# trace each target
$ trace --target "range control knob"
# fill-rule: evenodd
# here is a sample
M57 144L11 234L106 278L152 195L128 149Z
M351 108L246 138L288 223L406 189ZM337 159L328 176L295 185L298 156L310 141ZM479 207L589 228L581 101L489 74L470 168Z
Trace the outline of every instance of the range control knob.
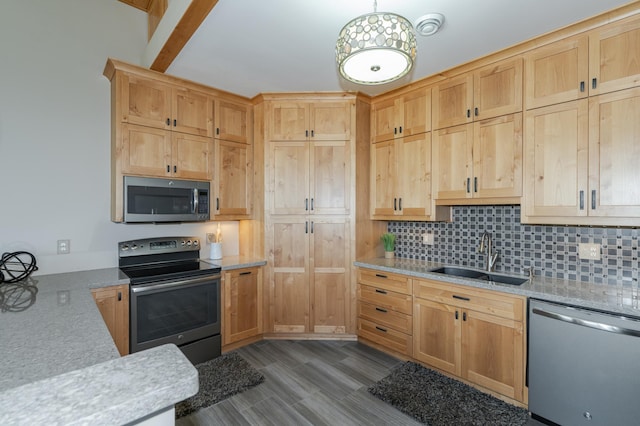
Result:
M198 240L194 240L193 243L194 246L198 246L199 245L199 241Z
M129 246L125 244L121 246L121 251L127 251L129 248Z
M190 246L192 245L192 241L190 240L187 241L187 246L191 247Z
M135 244L133 244L131 247L132 250L135 250L139 247Z
M185 240L182 240L181 243L182 246L185 246L186 244Z

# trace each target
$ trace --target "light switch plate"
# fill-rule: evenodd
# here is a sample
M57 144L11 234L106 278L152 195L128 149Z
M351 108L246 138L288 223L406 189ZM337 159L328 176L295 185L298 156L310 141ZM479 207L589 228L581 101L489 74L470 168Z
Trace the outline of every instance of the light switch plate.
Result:
M594 244L586 243L580 243L578 247L579 251L579 258L587 260L601 260L601 244L592 243Z
M434 245L434 234L431 232L427 232L422 235L423 239L423 244L428 245Z

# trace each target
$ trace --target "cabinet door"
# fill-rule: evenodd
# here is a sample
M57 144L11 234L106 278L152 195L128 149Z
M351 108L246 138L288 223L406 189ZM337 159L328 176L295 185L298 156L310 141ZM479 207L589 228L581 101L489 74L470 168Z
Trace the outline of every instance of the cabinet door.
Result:
M164 130L149 127L124 124L122 126L122 149L115 152L117 162L119 154L122 168L122 173L127 174L161 177L171 176L172 163L171 160L172 151L171 132Z
M92 294L96 304L111 335L121 356L129 354L129 290L128 285L120 285L96 289L92 289Z
M342 141L351 139L351 104L347 102L316 102L309 105L309 125L308 129L310 138L315 141L330 140L337 140Z
M460 199L472 197L471 184L472 171L473 123L444 129L434 132L434 140L433 155L434 179L437 179L435 193L436 199Z
M589 78L588 67L588 38L585 34L558 41L547 46L533 50L525 55L525 104L527 109L531 109L583 98L588 95Z
M251 174L250 145L215 139L215 179L217 190L214 195L215 201L214 212L216 216L245 216L251 214Z
M309 115L308 111L309 105L305 103L289 102L273 102L270 108L269 133L271 141L303 141L308 139L309 135Z
M372 143L376 143L388 140L394 139L398 131L396 123L397 120L396 115L395 99L387 99L387 100L375 102L372 106L371 113L371 133Z
M472 382L519 401L523 401L524 377L524 332L522 323L478 312L464 310L463 315L462 338L462 377Z
M474 109L472 114L475 120L480 120L484 119L522 111L522 105L523 65L521 57L520 58L504 61L486 66L478 70L474 74L474 93L473 97Z
M188 179L209 180L213 179L211 154L213 149L212 145L213 141L209 138L179 133L172 133L172 170L175 177Z
M473 74L469 73L458 77L449 79L433 88L433 128L438 129L453 126L470 122L473 120L471 112L473 101Z
M349 262L349 224L348 219L340 218L322 218L310 216L309 228L310 242L310 251L311 325L311 331L315 333L327 333L342 334L346 333L350 314L350 272L351 268Z
M591 32L589 38L589 70L591 79L590 86L590 95L600 94L632 87L640 85L640 17L636 16L622 21L606 25Z
M119 94L121 101L121 121L133 124L138 124L146 126L154 127L158 129L170 129L169 122L171 118L171 93L172 95L171 87L162 83L133 75L118 73L118 85L121 89Z
M310 151L308 142L270 142L269 151L270 159L269 163L270 169L270 212L275 215L286 214L307 214L310 208L309 191L310 164L309 159Z
M526 116L525 155L524 153L525 185L523 201L524 207L523 216L539 216L558 217L585 216L587 212L586 205L588 170L588 101L585 99L527 111Z
M474 123L473 175L472 190L475 198L510 197L520 197L522 193L522 113L518 113L485 120Z
M414 342L413 357L434 367L453 374L460 375L461 371L461 348L460 344L461 334L462 309L445 304L437 303L426 299L414 298L413 322Z
M403 96L401 100L400 109L401 111L399 124L403 126L399 133L401 136L405 137L427 132L431 130L431 88L425 88L413 91Z
M371 214L374 218L384 216L393 216L397 212L396 178L396 161L395 142L391 140L372 145L371 154L371 176Z
M310 179L309 186L310 190L309 211L313 214L338 214L342 215L349 214L350 200L349 194L350 190L351 174L349 141L328 141L324 142L309 142L311 170L309 174Z
M398 210L404 216L431 216L431 133L423 133L412 136L405 137L396 141L398 165L397 169L398 183L397 193L399 198L398 203Z
M223 99L219 99L215 101L214 111L215 131L215 137L224 140L242 143L250 143L248 132L249 106L233 102Z
M590 130L589 145L590 190L589 195L589 216L616 217L640 217L640 169L638 161L640 157L640 87L590 98L589 103L590 114L589 123Z
M308 253L309 237L309 222L306 217L296 216L298 217L273 216L271 225L270 236L272 248L269 254L272 267L270 284L271 288L270 300L272 301L272 331L276 333L304 333L309 331L309 257Z
M229 271L225 272L223 278L224 316L223 341L225 345L258 335L262 333L262 268L250 268Z
M195 135L208 137L212 136L212 101L206 94L188 89L180 88L173 88L173 95L172 120L171 126L173 131Z

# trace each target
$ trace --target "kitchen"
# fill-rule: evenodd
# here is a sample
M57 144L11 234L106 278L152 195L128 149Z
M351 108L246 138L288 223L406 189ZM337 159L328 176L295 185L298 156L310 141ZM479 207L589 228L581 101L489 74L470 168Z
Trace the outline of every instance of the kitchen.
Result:
M74 5L74 13L87 18L81 22L70 21L64 10L53 9L43 13L34 5L16 6L16 14L3 14L2 28L9 35L2 37L3 52L9 52L3 67L4 99L15 100L3 102L0 149L3 160L4 203L2 252L23 249L36 253L41 271L46 274L84 269L88 270L117 266L115 250L117 241L157 236L160 228L162 235L196 235L206 242L206 233L215 231L215 224L199 225L124 225L111 222L108 213L110 209L109 81L101 75L107 56L135 64L146 43L146 20L139 14L124 11L125 5ZM615 263L603 274L598 264L569 259L567 269L577 268L579 278L593 275L605 282L619 277L637 279L637 265L625 266L635 258L617 252L634 243L634 229L616 229L543 227L538 231L534 225L523 225L532 227L531 234L533 249L521 258L533 258L548 270L559 272L567 263L559 260L557 250L534 247L538 240L555 242L561 237L568 240L580 231L586 232L588 242L597 242L601 231L616 242L608 243L602 255L607 264ZM441 240L450 238L455 245L456 233L460 232L460 248L475 247L478 238L470 233L464 241L465 228L455 219L453 224L397 223L392 231L415 238L432 229L436 238L436 246L419 246L426 256L447 252L447 244ZM226 249L231 254L240 254L240 224L236 222L222 223ZM517 256L509 258L506 252L518 243L513 235L494 239L502 255L501 262L511 262L509 272L518 273ZM466 214L463 207L456 207L453 214L474 221L473 216L490 217L495 213L492 207L470 207ZM55 242L61 239L71 239L71 253L57 256ZM400 238L399 256L404 257L412 251L410 238ZM505 221L518 221L516 208L504 208ZM94 43L86 35L95 33L111 35L108 39L97 35ZM562 256L571 257L570 244L566 244ZM67 26L66 32L60 33L55 28L63 23ZM437 259L443 263L456 263L453 258ZM480 257L471 266L480 266ZM19 33L20 41L11 42ZM21 176L17 182L9 176Z

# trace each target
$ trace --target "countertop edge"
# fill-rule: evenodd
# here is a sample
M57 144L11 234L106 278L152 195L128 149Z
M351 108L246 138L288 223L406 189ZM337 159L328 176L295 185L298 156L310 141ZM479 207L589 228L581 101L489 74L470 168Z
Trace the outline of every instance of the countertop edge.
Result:
M198 390L198 372L174 344L161 346L21 386L0 393L0 424L6 425L33 424L64 424L75 423L98 424L126 424L172 406L176 403L196 394Z

